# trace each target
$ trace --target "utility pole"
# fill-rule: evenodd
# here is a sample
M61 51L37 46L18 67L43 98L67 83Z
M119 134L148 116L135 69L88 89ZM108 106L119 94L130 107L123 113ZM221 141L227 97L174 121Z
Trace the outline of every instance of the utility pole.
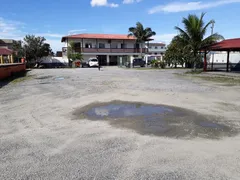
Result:
M215 22L216 21L212 20L211 34L212 36L214 32L214 26ZM212 67L211 68L213 72L214 59L214 53L212 51Z
M213 19L212 24L212 28L211 26L212 32L211 30L211 35L213 35L214 30L214 26L215 22Z

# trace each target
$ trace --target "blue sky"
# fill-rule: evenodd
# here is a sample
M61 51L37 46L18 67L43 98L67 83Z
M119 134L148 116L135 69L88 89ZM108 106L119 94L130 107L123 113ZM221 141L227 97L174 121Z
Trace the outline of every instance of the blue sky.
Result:
M240 8L240 0L179 0L60 0L56 1L44 0L32 1L34 0L0 0L1 7L0 16L0 38L22 39L27 34L33 34L45 37L54 51L61 50L62 45L61 41L61 37L69 34L90 33L108 33L127 34L129 26L134 26L138 20L146 27L151 27L157 34L154 41L169 43L172 37L177 33L174 29L174 26L181 26L182 17L186 17L190 13L200 15L201 12L206 12L205 20L208 21L212 19L216 21L214 31L220 33L226 38L233 38L240 37L240 19L238 15Z

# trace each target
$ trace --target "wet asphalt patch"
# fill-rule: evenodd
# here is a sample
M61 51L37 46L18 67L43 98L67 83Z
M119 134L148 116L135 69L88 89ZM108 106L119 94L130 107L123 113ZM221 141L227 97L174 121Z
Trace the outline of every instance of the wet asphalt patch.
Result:
M133 102L114 101L106 103L94 103L78 109L73 112L74 117L78 119L86 119L94 121L105 121L109 122L113 126L119 128L124 128L131 129L137 132L144 135L149 135L162 136L174 138L198 138L219 139L225 137L230 137L234 136L238 134L238 129L232 125L226 122L217 120L216 117L212 117L203 115L191 110L163 105L149 104Z

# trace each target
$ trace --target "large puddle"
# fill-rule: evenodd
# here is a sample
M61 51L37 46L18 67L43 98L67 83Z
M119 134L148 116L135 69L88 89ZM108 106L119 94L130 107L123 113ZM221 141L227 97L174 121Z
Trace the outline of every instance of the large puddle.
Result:
M212 117L208 117L186 109L167 106L161 105L156 105L140 103L136 103L117 101L106 103L94 103L77 110L74 112L74 116L80 119L98 120L102 120L107 121L113 126L121 128L125 128L132 129L141 134L146 134L178 138L193 138L197 137L214 139L218 139L222 137L230 137L235 135L239 132L233 126L220 123L216 119Z

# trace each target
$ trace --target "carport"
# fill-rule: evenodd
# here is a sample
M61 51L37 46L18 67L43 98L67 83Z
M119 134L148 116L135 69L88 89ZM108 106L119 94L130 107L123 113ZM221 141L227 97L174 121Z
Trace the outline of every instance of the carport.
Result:
M230 52L236 51L240 52L240 38L236 38L234 39L230 39L224 40L220 42L214 44L204 48L204 71L207 71L207 51L226 51L227 53L227 63L226 72L229 72L229 66Z

